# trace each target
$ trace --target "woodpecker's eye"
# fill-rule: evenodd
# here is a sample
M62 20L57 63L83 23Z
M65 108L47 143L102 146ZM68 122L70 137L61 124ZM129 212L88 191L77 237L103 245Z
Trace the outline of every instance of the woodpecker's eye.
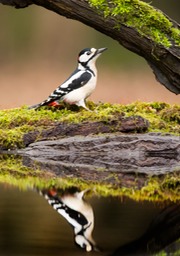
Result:
M85 54L90 55L92 53L89 51Z

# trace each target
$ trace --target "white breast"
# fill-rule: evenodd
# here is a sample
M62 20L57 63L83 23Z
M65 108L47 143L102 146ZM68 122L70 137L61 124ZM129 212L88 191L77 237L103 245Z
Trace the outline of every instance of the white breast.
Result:
M96 86L97 78L97 74L96 76L92 75L91 79L83 86L79 88L72 91L66 95L64 96L63 101L64 101L70 104L75 104L87 98L91 95L94 90Z

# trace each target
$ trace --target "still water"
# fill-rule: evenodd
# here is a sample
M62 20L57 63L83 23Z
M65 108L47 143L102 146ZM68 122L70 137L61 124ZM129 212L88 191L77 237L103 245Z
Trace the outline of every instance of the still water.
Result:
M180 223L180 208L178 204L167 203L139 202L134 201L127 198L107 197L101 197L94 193L78 191L74 188L68 191L64 191L55 189L38 191L34 189L22 191L17 188L5 184L0 186L0 255L37 256L68 255L91 255L154 255L146 252L148 247L153 251L161 250L164 247L180 237L179 231ZM169 251L170 255L174 255L173 251L177 251L179 246L178 242L165 251ZM78 243L86 248L85 249L79 248L82 246L77 246ZM90 247L86 246L89 240Z

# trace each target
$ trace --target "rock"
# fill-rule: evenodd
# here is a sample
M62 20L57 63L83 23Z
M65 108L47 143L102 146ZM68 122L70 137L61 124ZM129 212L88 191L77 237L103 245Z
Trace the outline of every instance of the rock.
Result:
M60 122L54 125L53 126L53 127L48 129L44 129L41 133L36 131L30 132L25 134L23 140L24 145L27 146L37 140L44 140L48 139L48 140L56 138L62 138L68 136L72 136L81 135L86 136L92 134L108 133L123 132L127 133L128 132L144 132L148 130L149 124L148 120L147 120L140 116L137 116L125 117L121 114L117 113L117 115L105 121L100 121L76 123L72 123Z
M151 175L157 175L175 171L180 171L180 142L178 137L170 135L150 134L127 134L117 133L115 134L89 135L89 136L72 136L60 139L49 141L42 141L30 144L27 148L16 151L26 159L25 161L32 164L34 161L39 164L42 168L50 170L60 176L64 173L70 175L74 172L79 173L86 172L86 177L90 169L90 176L95 171L99 170L99 173L108 171L108 173L114 172L119 173L139 173Z

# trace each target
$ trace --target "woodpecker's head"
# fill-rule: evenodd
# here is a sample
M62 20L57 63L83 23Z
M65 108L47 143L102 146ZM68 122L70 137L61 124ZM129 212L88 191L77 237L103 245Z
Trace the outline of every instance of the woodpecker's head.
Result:
M94 65L97 59L101 54L103 52L108 48L102 48L98 49L92 48L86 48L80 52L78 58L78 63L85 67L88 66L90 67L93 63Z
M97 251L98 251L98 250L93 239L89 240L83 235L85 234L78 234L76 235L75 236L75 244L81 248L87 251L88 252L93 251L91 250Z

